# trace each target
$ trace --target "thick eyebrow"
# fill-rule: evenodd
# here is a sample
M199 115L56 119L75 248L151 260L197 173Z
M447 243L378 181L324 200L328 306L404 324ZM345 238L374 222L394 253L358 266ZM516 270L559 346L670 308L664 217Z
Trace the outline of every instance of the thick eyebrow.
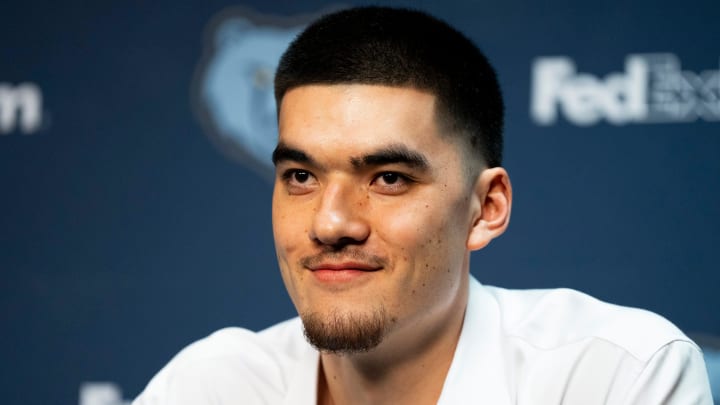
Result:
M282 142L279 142L272 154L272 161L274 165L284 161L292 161L312 165L316 164L314 160L311 157L301 150L294 148L290 147Z
M410 150L407 146L399 144L400 145L390 145L377 150L371 153L358 158L351 158L351 163L357 170L364 166L378 166L390 164L402 164L409 167L425 171L429 168L429 164L427 158L422 154L416 151Z
M402 164L406 166L424 171L428 170L430 166L427 158L421 153L410 149L406 146L401 144L396 144L383 147L363 156L350 158L350 162L355 169L359 170L365 167L386 165L391 164ZM272 161L275 166L284 161L292 161L313 166L320 166L313 158L303 151L289 146L283 142L279 142L272 154Z

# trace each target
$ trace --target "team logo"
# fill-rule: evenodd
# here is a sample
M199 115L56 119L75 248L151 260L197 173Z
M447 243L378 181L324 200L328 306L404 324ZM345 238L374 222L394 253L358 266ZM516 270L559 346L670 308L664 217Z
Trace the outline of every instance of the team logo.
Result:
M279 58L292 40L316 16L278 17L263 16L244 9L230 9L222 13L210 23L206 36L204 56L197 70L193 86L193 104L205 131L224 154L243 163L265 177L272 176L273 171L271 156L277 140L277 127L273 85L273 80Z
M578 72L574 61L568 57L543 57L535 60L532 71L531 117L539 125L553 125L561 114L568 122L581 126L593 125L603 119L612 124L682 122L703 121L720 121L720 70L708 70L698 73L682 70L679 57L668 53L652 54L631 54L626 57L624 72L611 73L602 79L591 74Z

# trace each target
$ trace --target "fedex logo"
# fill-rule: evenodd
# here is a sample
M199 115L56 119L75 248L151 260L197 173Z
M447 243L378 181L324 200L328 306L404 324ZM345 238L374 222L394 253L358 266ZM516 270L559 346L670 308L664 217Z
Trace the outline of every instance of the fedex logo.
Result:
M538 125L553 125L561 115L569 122L581 126L593 125L604 119L611 124L620 125L631 123L676 122L688 122L697 120L720 121L720 70L707 70L698 74L690 71L682 71L679 60L674 54L632 54L627 56L623 72L611 73L602 78L586 73L579 73L573 60L567 57L542 57L535 60L532 67L531 116Z

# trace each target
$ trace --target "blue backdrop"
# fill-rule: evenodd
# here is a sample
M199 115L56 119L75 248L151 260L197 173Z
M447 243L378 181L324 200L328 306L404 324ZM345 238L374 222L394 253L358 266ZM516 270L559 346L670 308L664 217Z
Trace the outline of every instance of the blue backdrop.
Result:
M136 395L155 372L186 344L229 324L259 329L295 315L277 270L272 242L267 153L275 138L270 84L276 59L291 36L319 12L340 6L324 1L158 1L65 2L11 0L2 4L0 19L0 397L0 403L11 405L59 404L116 405ZM515 0L492 2L431 1L393 2L423 9L449 21L472 38L488 55L498 70L507 101L506 162L516 192L510 231L473 257L472 272L481 282L510 287L573 287L614 303L648 308L665 316L706 345L708 356L720 349L720 312L718 304L720 245L720 4L716 0L611 2L598 3Z

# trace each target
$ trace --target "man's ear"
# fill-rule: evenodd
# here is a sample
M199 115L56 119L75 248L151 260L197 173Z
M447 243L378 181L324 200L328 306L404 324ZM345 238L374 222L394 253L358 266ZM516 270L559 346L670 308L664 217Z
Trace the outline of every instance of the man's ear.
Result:
M481 250L493 239L501 235L507 227L510 219L512 196L512 190L509 177L505 169L498 167L484 169L480 174L474 186L473 201L472 223L467 243L468 250Z

